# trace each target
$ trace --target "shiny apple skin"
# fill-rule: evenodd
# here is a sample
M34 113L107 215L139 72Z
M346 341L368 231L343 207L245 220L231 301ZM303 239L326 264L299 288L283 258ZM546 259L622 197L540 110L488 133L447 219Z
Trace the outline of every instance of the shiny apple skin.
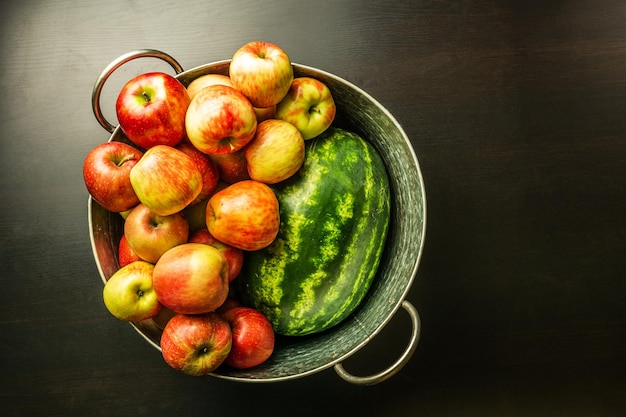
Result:
M183 314L201 314L213 311L223 304L229 293L228 264L224 255L215 247L199 243L185 243L172 248L162 255L155 265L153 276L153 285L160 302L167 308L175 312Z
M267 247L273 242L277 235L280 222L279 203L272 189L266 184L253 180L247 180L235 183L214 194L209 200L206 210L207 228L216 239L229 245L245 251L253 251Z
M231 349L232 343L232 334L228 322L215 312L198 315L186 315L178 314L169 319L163 330L160 342L163 357L166 363L174 369L190 376L203 376L215 371L226 359Z

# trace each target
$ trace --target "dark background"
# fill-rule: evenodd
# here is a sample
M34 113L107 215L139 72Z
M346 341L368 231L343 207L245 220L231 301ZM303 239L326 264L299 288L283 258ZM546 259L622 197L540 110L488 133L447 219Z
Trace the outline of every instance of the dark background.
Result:
M522 1L262 1L24 1L4 1L0 7L0 277L0 413L4 416L332 416L347 415L416 416L622 416L626 407L625 199L626 115L626 3L620 0ZM293 61L329 71L362 87L389 109L401 123L414 145L426 184L428 220L423 260L408 297L421 313L423 329L417 352L401 372L380 385L359 388L340 379L332 369L290 382L271 384L248 384L179 375L131 327L109 316L100 297L102 287L89 244L86 191L80 174L86 152L109 137L91 114L91 90L98 75L117 56L138 48L156 48L172 54L185 69L230 57L238 47L251 40L266 40L283 46ZM408 341L410 322L401 310L380 335L343 365L352 373L366 375L390 365ZM105 114L112 119L115 91L135 72L168 69L168 65L148 58L118 71L107 83L101 100Z

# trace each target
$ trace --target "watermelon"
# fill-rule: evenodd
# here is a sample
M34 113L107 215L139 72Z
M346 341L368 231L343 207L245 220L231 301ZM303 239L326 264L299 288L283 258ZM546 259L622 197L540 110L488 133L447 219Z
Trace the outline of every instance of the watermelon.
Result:
M246 253L244 265L238 279L238 289L242 302L262 312L271 322L277 334L295 336L318 333L339 323L351 314L362 301L375 277L385 243L390 217L390 192L388 176L380 156L372 146L358 135L340 128L331 127L317 137L306 141L305 160L300 171L292 177L273 188L279 200L281 221L278 235L272 244L265 249Z

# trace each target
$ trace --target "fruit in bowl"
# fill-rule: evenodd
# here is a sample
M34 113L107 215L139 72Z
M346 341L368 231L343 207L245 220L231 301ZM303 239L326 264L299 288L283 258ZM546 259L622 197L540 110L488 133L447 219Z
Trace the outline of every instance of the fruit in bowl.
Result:
M245 144L227 147L222 151L196 145L190 136L185 140L214 161L226 156L218 166L220 185L196 206L189 202L179 213L194 224L195 231L202 228L196 207L205 207L206 232L215 240L226 245L235 244L244 256L238 279L228 282L228 294L214 310L223 316L236 308L251 308L267 319L277 337L271 355L249 368L223 359L217 367L203 367L213 375L236 380L278 381L305 375L337 364L355 351L383 326L400 305L413 277L422 242L423 208L421 177L410 144L399 126L382 106L356 87L328 73L292 63L294 79L312 78L327 86L336 107L330 124L305 141L304 156L300 168L276 182L263 182L241 174L241 168L254 170L260 166L258 160L245 161L246 151L251 155L254 135ZM118 214L114 217L94 201L90 200L92 242L97 262L105 282L116 268L116 254L109 255L101 230L112 231L111 235L118 238L126 220ZM196 317L211 313L174 313L155 326L150 319L132 323L154 346L166 352L161 340L165 329L177 316ZM228 75L232 60L209 64L180 73L175 77L188 86L206 74ZM254 102L242 92L256 118L255 135L264 121L279 120L297 126L278 114L280 101L286 100L287 93L265 113L258 112L266 103ZM192 100L213 89L237 90L237 83L233 86L207 86L194 91ZM235 349L235 323L230 321L230 350ZM126 141L119 130L111 136L110 141ZM251 277L259 272L272 279L256 280ZM324 275L334 284L320 288ZM311 355L311 362L303 361L298 351ZM353 146L352 151L342 148L346 143ZM191 238L177 246L190 245ZM206 267L214 273L219 267ZM213 293L223 295L223 288ZM253 193L242 192L249 187ZM286 269L297 272L285 274Z

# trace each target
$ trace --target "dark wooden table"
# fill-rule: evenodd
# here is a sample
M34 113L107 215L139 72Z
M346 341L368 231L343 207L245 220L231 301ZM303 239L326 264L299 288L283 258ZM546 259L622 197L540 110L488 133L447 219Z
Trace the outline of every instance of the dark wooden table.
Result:
M35 1L4 1L0 7L1 71L0 226L0 414L4 416L347 416L622 416L626 407L626 175L626 3L620 0L520 1L277 1ZM417 153L426 184L428 211L426 243L420 268L408 297L420 312L423 323L422 339L414 356L402 371L386 382L372 387L353 386L328 370L295 381L274 384L247 384L178 375L131 327L113 318L103 306L100 281L89 243L86 192L80 171L87 151L110 136L95 122L90 103L92 85L105 66L120 54L139 48L156 48L174 55L185 69L230 57L239 46L251 40L268 40L283 46L293 61L324 69L361 86L387 107L403 125ZM378 337L343 364L354 373L369 374L388 366L406 346L410 324L405 314L398 314ZM103 110L112 118L115 91L132 71L167 69L167 65L148 58L111 78L103 94Z

